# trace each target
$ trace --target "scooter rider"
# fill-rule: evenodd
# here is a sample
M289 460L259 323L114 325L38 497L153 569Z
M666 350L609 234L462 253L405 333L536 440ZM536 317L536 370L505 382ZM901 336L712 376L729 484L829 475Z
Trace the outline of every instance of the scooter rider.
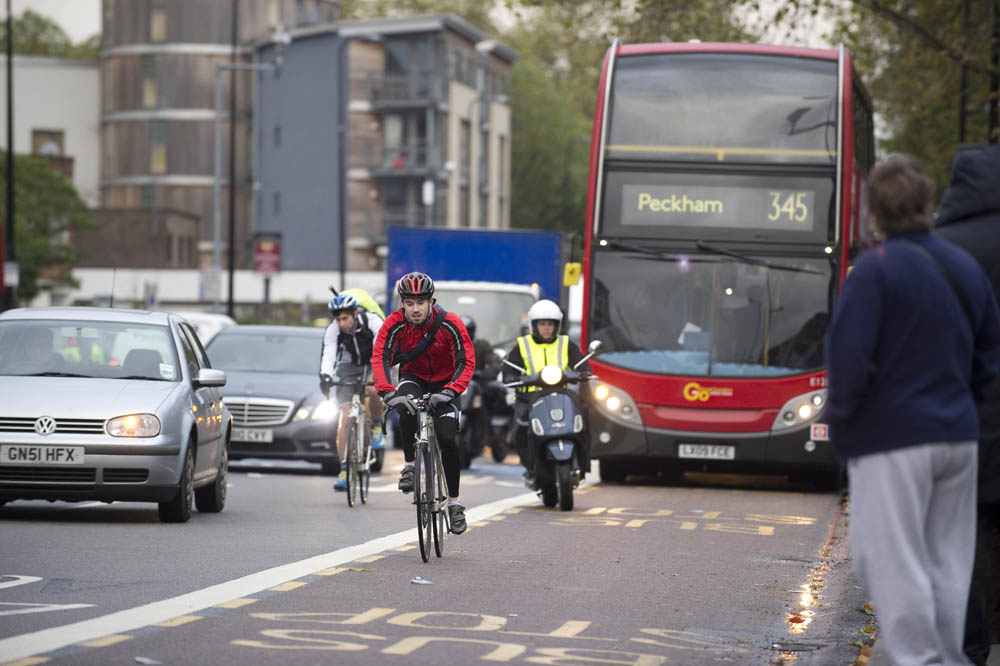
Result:
M509 365L504 364L503 375L505 383L516 381L521 374L534 375L547 365L557 365L564 371L575 366L584 356L579 347L564 334L558 334L563 315L557 304L550 300L544 299L536 302L529 310L528 315L531 331L529 335L519 337L516 344L507 355L507 360L512 364L524 368L527 372L519 373ZM519 387L514 408L515 425L514 445L526 470L524 474L525 482L533 487L535 473L534 449L529 442L528 432L530 408L532 399L531 393L540 389L533 386ZM589 372L589 364L585 363L578 369ZM589 460L585 454L582 461Z
M405 464L400 476L399 489L405 493L413 490L414 443L417 429L416 410L413 399L429 393L429 401L434 414L434 429L441 452L449 498L448 507L452 533L460 534L466 530L464 508L458 501L461 463L456 438L458 427L455 400L466 388L475 370L475 359L472 342L462 320L455 314L446 312L435 304L433 282L425 273L413 272L402 277L396 285L403 306L388 315L375 341L372 364L375 378L375 386L387 407L396 409L399 416ZM389 378L390 366L400 365L398 385L393 386Z
M333 295L329 303L332 320L325 332L321 354L320 387L324 393L328 393L333 384L346 380L362 381L371 374L371 362L374 339L383 322L381 317L360 307L355 297L347 292ZM349 386L337 386L335 395L340 411L337 434L337 449L339 458L343 463L346 453L347 421L353 389ZM373 424L381 417L382 407L373 386L365 388L367 408ZM346 470L342 470L334 484L335 490L346 490Z

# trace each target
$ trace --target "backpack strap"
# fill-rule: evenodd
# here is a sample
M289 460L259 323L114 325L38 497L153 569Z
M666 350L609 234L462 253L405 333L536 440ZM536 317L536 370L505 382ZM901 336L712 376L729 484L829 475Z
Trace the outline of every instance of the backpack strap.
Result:
M966 293L960 288L953 276L935 256L925 248L911 239L901 238L902 241L928 258L935 267L946 280L953 291L966 315L974 334L976 329L972 312L973 312Z
M435 316L434 320L430 328L421 341L412 349L407 352L395 354L392 365L398 364L402 365L412 361L424 353L442 325L447 313L442 308L434 307L432 310Z

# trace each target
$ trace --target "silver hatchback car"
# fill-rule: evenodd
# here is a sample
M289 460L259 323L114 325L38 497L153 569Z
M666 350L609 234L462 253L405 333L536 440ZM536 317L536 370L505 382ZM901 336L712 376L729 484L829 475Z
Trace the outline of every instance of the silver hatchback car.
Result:
M195 504L200 512L220 512L225 505L231 418L218 389L227 382L223 371L213 369L192 326L179 316L160 312L73 307L16 309L0 314L0 505L15 499L130 501L157 502L162 522L186 522Z

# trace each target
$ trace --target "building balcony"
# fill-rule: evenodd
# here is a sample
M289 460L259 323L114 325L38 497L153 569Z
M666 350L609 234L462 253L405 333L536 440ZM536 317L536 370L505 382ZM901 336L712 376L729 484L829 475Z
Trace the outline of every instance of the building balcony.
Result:
M374 74L367 77L365 85L373 107L381 109L390 108L401 108L439 104L446 100L446 78L435 72L412 72L404 74Z
M441 161L442 146L436 144L432 145L424 141L419 141L398 145L386 145L380 141L375 140L366 142L362 146L364 165L375 177L426 177L432 175L441 168Z
M433 226L430 220L430 212L427 208L421 207L384 207L382 211L383 229L393 226L401 226L416 227Z

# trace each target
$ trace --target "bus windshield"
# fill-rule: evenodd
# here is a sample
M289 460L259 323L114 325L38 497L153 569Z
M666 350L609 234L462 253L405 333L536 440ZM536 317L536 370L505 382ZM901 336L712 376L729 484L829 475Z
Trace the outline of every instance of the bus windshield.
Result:
M837 158L837 61L785 56L729 53L677 53L621 56L615 67L607 149L608 159L640 159L736 162L789 162L833 165Z
M828 258L742 256L705 246L709 253L689 254L673 252L653 253L603 248L594 255L588 338L601 340L606 351L600 361L630 369L671 375L753 377L793 375L820 369L823 362L823 342L830 318L831 286L834 277Z

